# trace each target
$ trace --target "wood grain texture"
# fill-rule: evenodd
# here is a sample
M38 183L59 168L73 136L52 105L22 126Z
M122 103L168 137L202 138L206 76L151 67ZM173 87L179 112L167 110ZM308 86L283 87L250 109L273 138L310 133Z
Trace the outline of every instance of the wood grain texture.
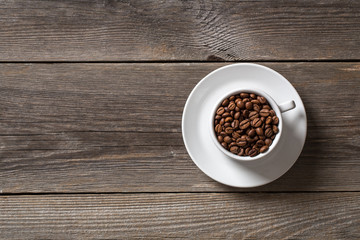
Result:
M360 223L360 193L296 193L288 194L234 193L180 194L142 194L60 195L6 196L0 197L0 227L1 237L5 239L114 239L152 238L231 239L360 239L359 227Z
M160 3L156 0L146 1L112 1L108 0L86 1L27 1L0 1L0 61L98 61L205 60L286 60L360 59L360 2L355 0L310 1L269 1L265 0L255 1L164 1Z
M224 64L214 63L170 64L0 64L0 190L5 193L48 192L180 192L203 191L243 191L226 187L211 180L194 165L184 148L181 135L181 115L187 96L198 81L208 73ZM353 111L359 109L360 63L267 63L266 65L282 73L296 88L304 102L308 118L308 136L304 149L299 159L290 171L278 180L266 186L245 191L360 191L360 163L359 154L360 138L359 111Z

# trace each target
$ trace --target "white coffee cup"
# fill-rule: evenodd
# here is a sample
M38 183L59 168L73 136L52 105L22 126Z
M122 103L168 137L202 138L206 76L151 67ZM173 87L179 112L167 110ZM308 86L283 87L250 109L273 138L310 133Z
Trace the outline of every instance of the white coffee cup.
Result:
M219 99L212 112L209 126L211 138L212 138L215 144L219 149L222 152L229 157L236 160L249 162L265 158L269 154L275 149L281 137L283 129L283 125L282 114L283 113L292 109L296 108L295 102L291 100L291 101L280 103L282 104L277 104L268 94L263 91L259 89L247 89L239 88L227 93L226 95ZM279 118L279 122L278 127L279 131L277 134L268 150L264 153L261 153L256 156L252 157L248 156L239 156L234 154L226 149L222 147L217 138L214 127L214 122L216 111L219 107L224 99L232 95L235 95L242 92L249 93L253 93L266 98L269 104L275 112L277 117Z

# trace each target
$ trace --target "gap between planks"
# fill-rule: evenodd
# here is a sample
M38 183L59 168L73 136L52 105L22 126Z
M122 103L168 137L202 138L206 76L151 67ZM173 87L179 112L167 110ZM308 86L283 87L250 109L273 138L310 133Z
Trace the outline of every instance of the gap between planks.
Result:
M0 61L0 64L87 64L91 63L95 64L99 63L100 64L104 63L125 64L134 64L138 63L142 64L147 63L187 63L232 63L288 63L316 62L314 63L329 63L340 62L338 63L346 62L344 63L351 62L360 62L360 59L323 59L325 60L319 59L307 59L285 60L278 60L273 59L269 60L241 60L231 61L227 60L221 61L215 61L193 60L167 60L145 61L147 60L141 61L105 61L107 60L101 61Z
M187 191L169 192L145 192L147 191L139 192L40 192L36 193L32 192L26 192L8 193L4 194L0 193L0 197L5 196L18 196L27 195L31 196L42 195L129 195L152 194L239 194L237 193L244 194L307 194L320 193L318 194L331 193L359 193L360 191L351 191L353 190L345 191L318 191L313 191L240 191L242 192L236 191L228 191L224 192L220 191L197 191L191 192Z

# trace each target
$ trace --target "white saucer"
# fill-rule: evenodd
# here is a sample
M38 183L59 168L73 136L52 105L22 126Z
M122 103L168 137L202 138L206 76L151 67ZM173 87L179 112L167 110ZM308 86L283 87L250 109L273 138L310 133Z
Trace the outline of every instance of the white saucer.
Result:
M206 175L219 182L230 186L239 187L254 187L263 185L271 182L278 178L288 171L296 161L300 154L305 143L307 127L307 122L305 109L301 99L295 89L283 76L271 69L257 64L240 63L226 66L218 69L210 73L197 84L189 96L185 105L182 118L182 132L184 143L189 154L194 162ZM283 122L283 133L275 149L264 159L254 162L245 163L230 158L220 151L215 145L210 136L209 125L208 123L215 105L222 96L234 89L239 88L238 86L249 89L254 88L261 89L270 95L278 105L291 100L295 101L296 108L282 114Z

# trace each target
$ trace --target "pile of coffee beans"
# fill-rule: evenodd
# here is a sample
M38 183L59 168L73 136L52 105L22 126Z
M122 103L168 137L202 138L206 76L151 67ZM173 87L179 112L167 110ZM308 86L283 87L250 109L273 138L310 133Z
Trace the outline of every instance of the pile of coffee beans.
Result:
M278 127L279 119L265 97L257 95L253 93L247 93L243 92L224 99L219 107L217 108L214 121L214 129L218 140L224 148L234 154L241 156L248 156L253 157L268 150L272 143L276 135L279 131Z

